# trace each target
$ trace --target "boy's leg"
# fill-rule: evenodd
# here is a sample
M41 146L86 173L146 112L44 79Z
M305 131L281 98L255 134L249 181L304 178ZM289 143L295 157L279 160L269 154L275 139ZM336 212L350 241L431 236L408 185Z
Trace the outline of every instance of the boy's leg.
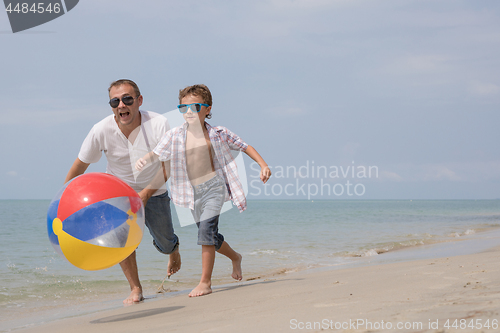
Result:
M240 280L242 279L241 267L242 256L236 252L224 241L224 237L218 231L218 226L219 216L224 200L226 192L226 187L224 182L220 177L216 176L202 185L195 188L195 208L192 213L198 227L198 245L202 245L202 276L199 285L188 295L192 297L204 295L211 293L211 279L215 258L215 250L233 260L233 278Z
M217 215L200 222L196 223L198 228L198 245L202 245L202 275L198 286L189 293L189 297L195 297L209 294L212 292L211 287L211 279L215 258L215 253L219 248L223 241L223 236L217 233L218 215ZM195 220L201 215L206 216L206 212L202 212L199 216L196 211L196 203L193 213Z
M189 297L195 297L209 294L212 292L211 285L211 278L214 264L215 260L215 245L202 245L202 274L200 282L197 287L192 290L189 294Z
M217 252L224 255L230 259L231 259L233 267L232 277L237 280L240 281L242 280L242 267L241 269L242 256L231 248L229 244L225 241L224 240L221 246Z

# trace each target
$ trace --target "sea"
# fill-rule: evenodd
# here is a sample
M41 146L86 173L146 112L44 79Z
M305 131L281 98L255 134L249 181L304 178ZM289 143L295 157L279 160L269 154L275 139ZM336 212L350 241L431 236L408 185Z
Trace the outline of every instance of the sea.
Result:
M234 208L221 215L219 229L229 244L243 256L243 281L235 282L231 278L231 262L223 256L217 256L213 276L213 287L287 274L302 270L331 269L386 262L470 253L500 244L500 200L261 200L250 200L246 211L241 214ZM86 271L73 266L53 249L47 235L47 210L51 200L0 200L0 332L8 332L64 318L82 315L123 306L121 301L129 295L129 287L118 265L99 271ZM174 212L174 228L180 239L182 267L178 273L165 280L168 257L157 252L146 227L142 242L137 250L137 258L140 276L147 302L186 293L198 284L201 271L201 247L197 245L197 229L195 225L181 227ZM458 247L453 245L474 240L466 246Z

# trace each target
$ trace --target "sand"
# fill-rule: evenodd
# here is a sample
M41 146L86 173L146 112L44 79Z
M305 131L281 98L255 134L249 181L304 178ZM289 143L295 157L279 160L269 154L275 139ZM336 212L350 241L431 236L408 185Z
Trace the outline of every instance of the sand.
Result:
M135 305L79 317L71 318L17 331L22 332L52 333L59 332L81 333L98 332L292 332L296 331L313 332L325 331L348 332L500 332L500 246L481 253L332 270L311 270L286 274L215 288L211 295L189 299L186 292L175 296L152 300Z

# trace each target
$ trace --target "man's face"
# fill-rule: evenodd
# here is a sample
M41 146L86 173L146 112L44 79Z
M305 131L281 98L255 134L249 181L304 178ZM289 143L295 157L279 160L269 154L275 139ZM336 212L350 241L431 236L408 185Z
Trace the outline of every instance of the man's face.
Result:
M130 127L134 128L140 125L140 119L139 108L142 104L143 99L142 95L137 97L132 86L128 84L121 84L123 85L112 87L109 92L110 100L117 97L120 101L119 104L116 108L112 108L116 120L119 126ZM121 99L126 96L130 96L134 97L133 104L129 105L130 106L125 105Z
M193 112L190 107L187 112L183 114L184 119L190 124L195 123L204 124L206 116L210 113L211 107L202 106L200 111L198 112L195 111ZM189 95L181 99L181 104L204 103L203 99L199 96Z

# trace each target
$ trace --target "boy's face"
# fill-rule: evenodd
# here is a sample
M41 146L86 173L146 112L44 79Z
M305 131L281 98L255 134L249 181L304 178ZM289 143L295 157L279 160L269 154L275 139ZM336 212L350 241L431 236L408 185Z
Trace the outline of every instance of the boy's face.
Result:
M187 112L183 114L184 119L190 124L193 123L198 123L203 124L207 115L210 113L211 107L211 106L207 107L203 106L201 106L201 110L198 112L193 112L190 107ZM188 95L181 99L181 104L204 103L203 99L200 96Z

